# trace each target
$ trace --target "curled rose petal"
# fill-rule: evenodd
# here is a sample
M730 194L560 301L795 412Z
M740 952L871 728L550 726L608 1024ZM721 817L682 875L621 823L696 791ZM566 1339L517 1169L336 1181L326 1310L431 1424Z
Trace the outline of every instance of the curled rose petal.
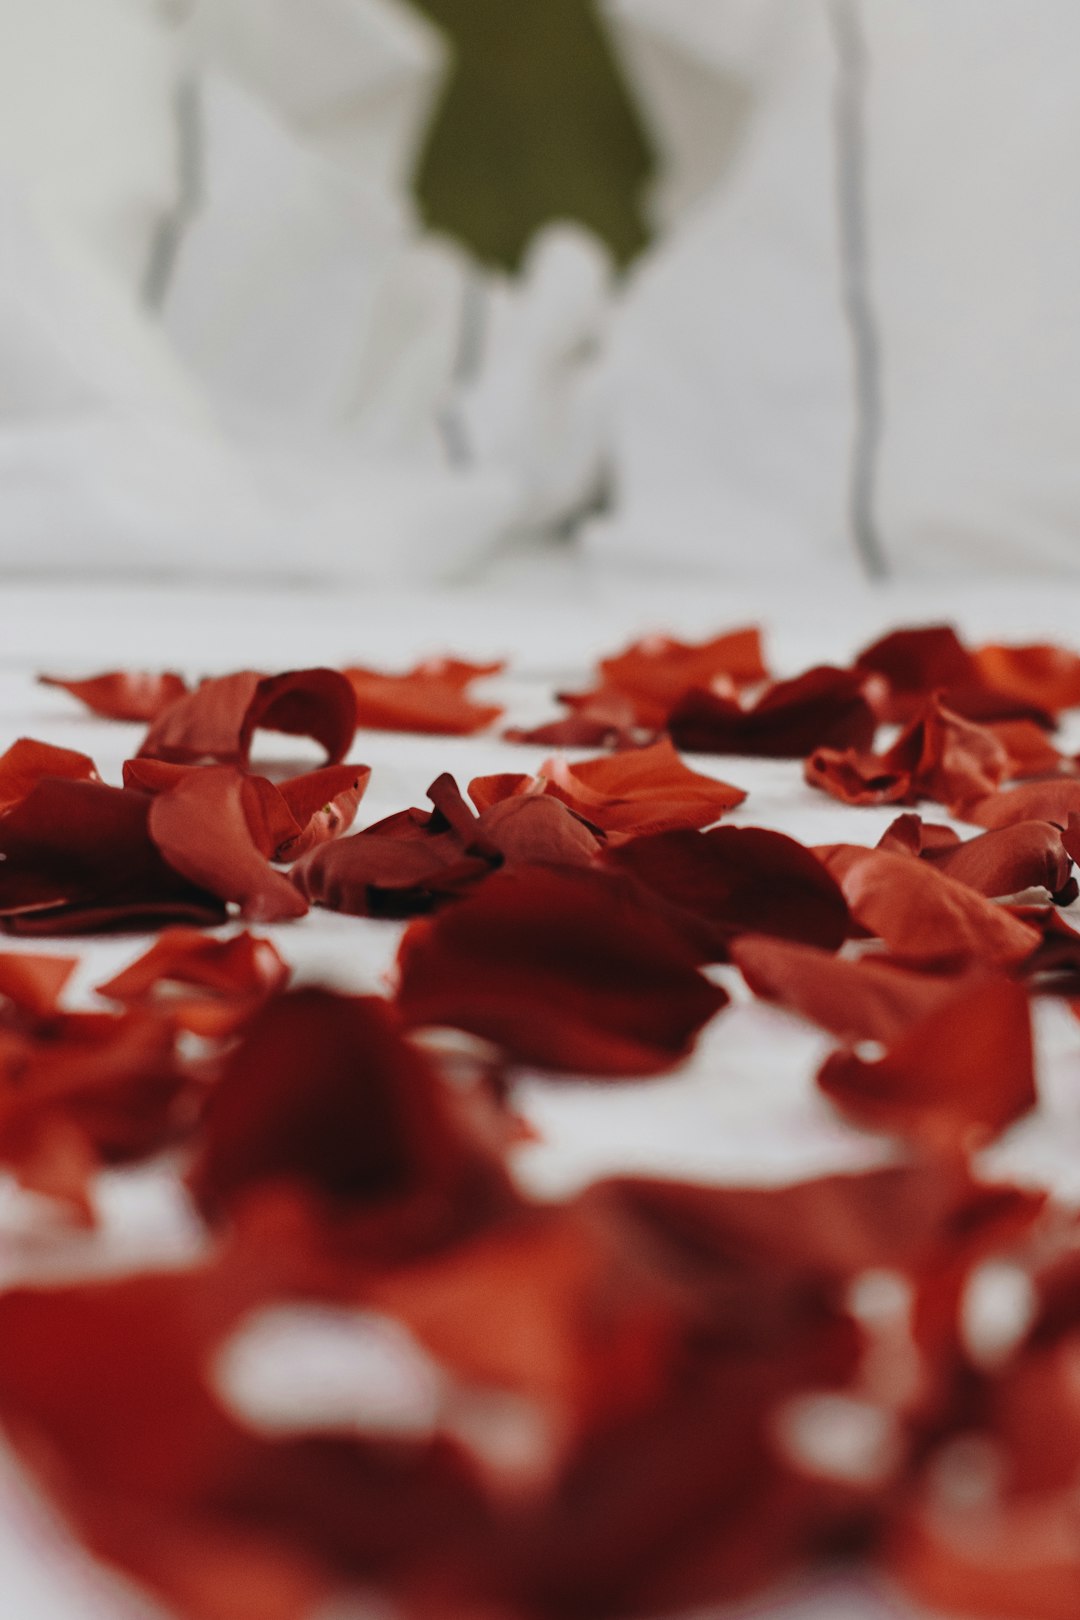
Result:
M805 945L747 934L733 943L730 954L755 995L786 1008L844 1039L889 1042L955 995L956 980L926 974L868 955L854 961Z
M474 893L430 922L414 924L401 944L398 1004L409 1025L454 1027L496 1042L517 1062L599 1076L646 1075L669 1069L688 1053L700 1028L727 1003L727 995L697 973L697 956L617 878L603 873L550 868L525 868L492 876Z
M39 781L47 777L86 782L100 782L94 760L78 752L57 747L34 739L22 738L15 742L0 758L0 812L6 811L26 798Z
M156 927L173 921L215 925L226 918L221 901L204 888L196 886L163 859L148 832L149 799L98 783L46 778L0 820L0 925L12 933L58 934L98 931L117 927Z
M170 788L149 800L147 826L154 843L172 868L222 900L237 903L244 919L264 923L287 920L306 914L308 907L297 890L283 875L274 870L251 832L252 821L258 818L258 794L255 781L229 766L209 766L188 772Z
M958 989L954 997L900 1035L880 1059L867 1060L852 1052L833 1053L818 1075L818 1085L844 1113L867 1128L895 1132L937 1148L968 1145L996 1134L1035 1106L1036 1097L1030 1013L1026 989L1013 981L999 978Z
M848 908L838 884L813 853L786 836L761 828L720 828L705 833L673 832L635 839L608 852L606 864L631 876L652 895L666 920L701 952L704 961L725 961L732 941L748 931L837 949L850 929Z
M447 735L471 735L492 725L503 713L501 706L478 704L468 697L468 687L476 680L502 673L503 663L477 664L446 658L427 660L406 674L394 675L354 666L344 671L356 697L356 723L360 728Z
M370 767L361 765L330 766L275 784L260 776L248 775L244 798L249 828L257 847L268 859L285 864L348 831L371 778ZM206 767L146 759L126 760L123 770L125 788L156 795Z
M370 780L372 770L366 766L340 765L309 773L278 783L277 789L299 828L296 837L278 844L273 858L282 862L293 862L311 850L340 837L351 827Z
M1076 898L1076 884L1072 874L1072 862L1060 829L1047 822L1027 821L988 831L970 839L960 840L950 833L948 840L938 839L910 851L956 880L989 898L1005 898L1038 888L1045 889L1058 904L1067 904ZM882 840L880 848L902 847L894 825ZM903 817L904 823L919 822L919 817ZM943 834L948 829L932 829Z
M889 851L868 851L842 845L825 856L826 864L838 879L855 920L871 934L881 938L897 960L943 968L975 961L1001 967L1014 966L1029 956L1039 942L1038 932L1009 912L928 863Z
M698 829L716 822L723 813L745 801L745 791L687 768L668 738L649 747L571 765L557 758L543 764L536 778L508 775L479 778L470 783L469 794L479 810L484 811L504 800L521 795L546 794L557 798L593 826L612 836L624 837L684 828Z
M81 680L67 680L49 676L38 677L40 684L65 690L98 716L119 721L150 723L188 692L187 682L175 673L154 674L146 672L116 671Z
M248 765L254 733L261 729L312 738L325 749L329 765L340 763L351 745L356 726L356 704L351 685L342 674L330 669L309 669L269 677L250 670L203 682L197 689L168 707L154 722L140 750L140 757L179 763L196 763L203 760Z
M751 707L744 707L734 699L703 690L690 691L675 707L668 718L668 729L675 744L685 751L776 758L802 758L818 747L867 749L872 742L877 722L863 691L863 680L851 672L829 666L817 666L795 679L771 685Z

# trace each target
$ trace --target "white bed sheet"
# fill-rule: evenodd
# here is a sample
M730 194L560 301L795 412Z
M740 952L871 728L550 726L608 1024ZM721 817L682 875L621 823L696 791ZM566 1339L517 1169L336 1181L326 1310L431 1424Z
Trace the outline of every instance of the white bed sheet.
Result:
M141 728L104 724L81 712L65 694L34 685L39 672L78 676L117 666L174 667L192 676L254 666L271 671L349 661L401 668L422 654L450 651L479 658L506 655L512 667L488 687L522 724L554 715L553 690L582 684L595 659L649 629L699 635L756 619L766 626L772 663L784 675L814 662L843 661L868 640L896 624L952 619L971 637L1080 641L1080 587L1008 581L880 589L825 579L813 596L776 589L730 591L716 581L605 575L569 554L507 563L488 583L426 594L184 585L170 587L21 584L1 587L5 644L0 652L0 748L26 734L91 753L106 779L118 782L122 761L137 747ZM811 1085L829 1039L741 992L737 974L720 970L736 998L679 1073L653 1082L598 1086L528 1078L521 1097L542 1138L519 1158L520 1176L539 1196L560 1195L601 1173L644 1170L725 1183L774 1183L883 1161L889 1144L845 1126ZM157 1170L102 1178L102 1232L68 1239L27 1223L24 1199L0 1184L0 1284L182 1261L198 1248L197 1228L173 1182ZM86 1559L9 1458L0 1457L0 1613L24 1620L143 1620L160 1612ZM1038 1007L1040 1108L984 1156L985 1167L1053 1190L1080 1205L1080 1024L1058 1005ZM508 745L493 737L447 739L360 732L352 756L374 767L360 823L425 800L425 787L444 769L462 782L489 771L532 768L547 751ZM803 785L799 764L723 758L691 762L750 790L733 822L775 827L811 844L843 839L872 843L892 818L890 810L848 810ZM384 985L401 931L395 925L314 912L298 923L267 930L302 980L326 979L344 990L373 991ZM898 1598L868 1583L816 1585L740 1612L774 1620L880 1620L912 1613ZM83 960L73 992L78 997L146 948L147 940L131 937L74 943ZM261 758L302 766L316 754L288 738L265 738ZM27 947L55 951L62 941Z

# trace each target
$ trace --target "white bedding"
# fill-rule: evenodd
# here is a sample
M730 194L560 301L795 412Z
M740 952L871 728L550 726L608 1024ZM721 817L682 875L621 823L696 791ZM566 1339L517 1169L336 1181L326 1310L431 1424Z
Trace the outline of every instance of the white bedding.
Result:
M1080 640L1080 589L1002 581L923 594L856 587L798 597L597 574L571 554L541 563L518 561L486 585L428 594L289 592L257 588L5 586L2 593L5 633L0 663L0 748L24 733L91 753L107 780L119 780L121 762L138 744L140 728L96 722L61 693L34 686L36 672L77 675L119 666L175 667L192 676L255 665L272 671L349 660L401 668L421 653L509 657L509 673L489 685L518 722L554 715L553 689L583 683L592 661L643 630L666 629L693 635L759 619L778 673L793 673L810 662L843 661L870 638L898 623L953 617L971 637ZM602 1172L642 1169L721 1182L770 1182L873 1163L889 1152L884 1141L852 1130L835 1117L810 1084L828 1038L738 992L738 975L722 970L738 1001L708 1032L692 1061L671 1078L603 1087L529 1080L522 1100L542 1139L521 1155L520 1174L540 1195L561 1193ZM181 1261L197 1240L181 1198L164 1172L139 1172L101 1183L102 1233L91 1239L42 1230L13 1190L0 1186L0 1280L5 1283L95 1269ZM8 1462L0 1465L0 1611L19 1620L127 1620L157 1612L89 1565ZM984 1167L1050 1186L1080 1204L1080 1024L1060 1006L1038 1008L1041 1107L986 1155ZM360 732L352 756L374 768L360 824L424 799L426 785L448 769L464 784L477 773L533 767L545 751L508 745L494 737L448 739ZM839 839L872 843L892 818L890 810L848 810L803 785L798 763L712 758L692 762L750 790L733 822L774 826L811 844ZM393 959L399 927L315 911L299 923L268 930L302 979L327 976L341 989L378 990ZM888 1594L858 1586L815 1588L751 1612L790 1620L878 1620L911 1612ZM129 937L76 943L83 960L74 993L81 994L142 951L147 941ZM270 736L259 756L269 761L307 758L302 744ZM23 948L54 951L64 943L49 941Z

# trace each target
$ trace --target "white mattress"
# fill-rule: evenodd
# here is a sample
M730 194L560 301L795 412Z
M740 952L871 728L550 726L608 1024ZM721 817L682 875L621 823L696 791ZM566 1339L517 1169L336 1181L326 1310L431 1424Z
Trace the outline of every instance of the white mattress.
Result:
M508 563L487 583L426 594L181 585L170 588L21 585L2 588L4 639L0 657L0 748L26 733L92 754L106 780L119 781L121 761L136 749L142 729L96 721L61 693L35 686L36 673L82 675L120 666L173 667L192 676L254 666L268 671L349 661L402 668L420 654L450 651L476 658L505 655L512 667L488 688L521 724L554 715L553 690L583 683L593 661L646 629L702 634L756 619L766 626L772 663L784 675L814 662L844 661L862 644L898 623L953 619L970 637L1080 641L1080 586L1012 581L881 589L824 581L815 599L774 589L729 591L719 582L602 576L570 556ZM600 1087L529 1079L521 1100L542 1138L520 1156L520 1175L539 1195L560 1195L601 1173L644 1170L716 1182L761 1184L881 1162L889 1145L848 1127L832 1113L811 1082L830 1039L748 996L731 970L718 970L737 1002L704 1036L693 1059L671 1078ZM183 1260L197 1238L180 1194L162 1171L138 1171L101 1181L102 1231L92 1238L42 1234L12 1189L0 1186L0 1280L6 1283ZM89 1564L10 1461L0 1459L0 1612L19 1620L131 1620L160 1612ZM1046 1186L1080 1205L1080 1114L1073 1082L1080 1057L1080 1024L1059 1005L1037 1006L1041 1108L984 1155L984 1168ZM374 767L360 825L425 799L425 788L441 771L451 770L463 786L476 774L532 768L546 753L489 738L449 739L360 732L351 756ZM799 763L714 758L691 763L750 790L733 823L772 826L811 844L839 840L874 843L893 812L847 809L804 786ZM301 922L267 930L301 979L323 978L344 989L379 990L397 948L399 926L314 912ZM786 1620L879 1620L912 1612L889 1593L859 1584L817 1586L742 1612ZM80 995L141 952L148 941L130 937L72 943L83 959L74 993ZM271 738L262 758L304 761L303 744ZM57 950L57 940L17 948Z

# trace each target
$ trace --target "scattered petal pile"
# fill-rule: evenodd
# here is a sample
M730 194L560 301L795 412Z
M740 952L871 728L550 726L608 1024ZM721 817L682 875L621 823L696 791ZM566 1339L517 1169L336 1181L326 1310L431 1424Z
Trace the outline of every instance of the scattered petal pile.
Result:
M983 1152L1040 1107L1039 1021L1080 1009L1080 934L1061 913L1078 899L1080 772L1057 727L1080 702L1080 656L1050 645L972 647L944 626L894 631L852 661L777 679L752 627L691 644L656 635L604 660L561 719L512 739L605 751L521 773L433 780L429 808L400 807L352 832L374 773L349 761L358 728L466 737L495 725L503 709L471 699L470 684L504 667L444 657L400 675L362 668L42 678L101 717L148 728L118 783L105 783L89 755L23 737L0 758L0 927L13 936L155 933L151 946L80 998L77 956L0 952L0 1167L40 1215L42 1245L98 1222L104 1179L142 1165L183 1190L199 1240L187 1265L79 1281L61 1262L43 1283L0 1290L0 1426L90 1548L188 1620L310 1620L322 1606L374 1598L407 1620L647 1620L755 1598L788 1577L857 1562L935 1609L994 1620L1072 1620L1080 1607L1080 1212L1064 1201L990 1173ZM540 1201L522 1171L531 1096L627 1097L658 1106L704 1036L695 1085L743 1083L708 1066L749 1004L761 1020L797 1020L819 1044L805 1103L878 1167L773 1187L728 1187L627 1172ZM379 996L292 979L279 944L242 926L299 925L311 906L379 921L396 966ZM797 761L790 778L845 805L853 841L812 848L757 820L756 799L681 752ZM344 1382L308 1389L298 1369L323 1362L335 1345ZM1016 1309L988 1323L979 1301L1004 1278ZM305 770L289 750L316 745L326 762Z

